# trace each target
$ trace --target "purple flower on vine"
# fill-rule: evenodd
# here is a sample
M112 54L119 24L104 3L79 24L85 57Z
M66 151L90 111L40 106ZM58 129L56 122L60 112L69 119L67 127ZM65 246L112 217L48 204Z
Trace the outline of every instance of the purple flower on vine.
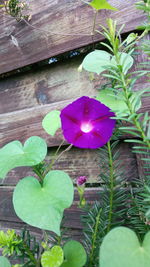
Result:
M72 144L77 147L82 148L86 148L95 149L101 147L107 143L111 136L115 125L115 120L110 117L114 117L114 113L110 112L109 108L100 102L92 98L86 97L88 96L83 96L70 104L63 109L60 114L63 134L68 143Z

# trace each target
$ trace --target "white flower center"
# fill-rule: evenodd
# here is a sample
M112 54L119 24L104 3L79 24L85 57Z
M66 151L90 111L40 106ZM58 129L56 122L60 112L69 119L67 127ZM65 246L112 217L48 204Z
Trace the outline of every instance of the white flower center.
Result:
M81 126L81 131L85 133L89 133L93 128L92 124L90 123L82 123Z

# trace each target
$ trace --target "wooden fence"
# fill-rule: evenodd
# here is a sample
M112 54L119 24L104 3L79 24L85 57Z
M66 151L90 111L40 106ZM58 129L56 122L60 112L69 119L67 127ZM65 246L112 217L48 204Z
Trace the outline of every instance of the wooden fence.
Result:
M103 39L99 33L91 37L93 18L94 14L92 8L84 3L80 0L30 0L30 11L32 18L29 25L23 21L19 22L7 15L1 12L0 19L0 72L1 76L0 85L0 147L13 140L19 140L23 142L29 137L33 135L37 135L46 139L49 149L49 157L62 141L62 136L61 131L58 131L55 137L51 137L46 134L42 128L41 121L45 114L54 109L60 109L80 96L84 95L95 96L99 85L104 82L104 78L97 76L94 81L90 81L86 72L79 73L77 70L82 61L82 55L64 60L54 64L48 64L42 67L42 64L33 64L75 49L83 47ZM88 150L81 150L73 147L72 150L67 152L54 167L67 171L73 180L80 175L87 175L88 181L93 183L93 187L88 187L86 191L86 197L90 203L99 198L98 189L98 185L102 166L100 161L99 152ZM1 182L0 189L0 229L14 228L15 229L21 229L24 225L15 214L12 204L12 195L14 187L21 178L30 174L29 168L16 168L10 172L5 180ZM102 10L98 15L96 26L98 29L100 24L105 25L106 18L110 17L117 20L120 27L125 22L124 34L135 30L137 26L144 22L145 18L144 14L136 9L134 0L110 0L110 4L114 5L120 11L114 12ZM129 179L137 178L142 175L142 171L140 159L138 155L132 153L131 146L123 141L126 136L122 136L120 143L120 157L125 167L126 173L126 177ZM78 198L76 192L74 203L72 207L66 211L66 226L72 229L73 234L77 239L80 236L82 227L80 220L81 211L77 209L77 204ZM141 109L143 112L148 110L150 106L149 98L143 98L143 104ZM147 82L142 79L136 83L135 88L137 91L147 85ZM41 232L37 229L30 227L36 234ZM19 68L31 65L29 70ZM137 66L142 59L140 56L137 61Z

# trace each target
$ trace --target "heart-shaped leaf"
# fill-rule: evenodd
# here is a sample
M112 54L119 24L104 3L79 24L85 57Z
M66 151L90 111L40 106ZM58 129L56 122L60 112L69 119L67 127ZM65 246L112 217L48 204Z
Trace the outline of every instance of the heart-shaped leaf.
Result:
M13 202L15 211L19 218L20 218L25 222L31 225L42 229L49 230L54 232L58 235L60 235L60 225L62 218L64 209L69 208L73 201L73 185L72 181L68 175L68 174L62 171L54 170L49 172L46 176L43 181L42 187L38 180L33 177L27 177L19 181L14 191L13 198Z
M112 6L105 0L94 0L88 4L90 5L97 10L104 9L114 10L117 11L118 9Z
M11 265L7 258L2 256L0 256L0 266L3 267L11 267Z
M47 133L53 136L54 136L56 131L61 127L60 112L61 111L56 110L54 110L52 111L45 116L42 122L42 126Z
M100 248L100 257L99 255L100 261L100 267L133 267L149 267L150 265L150 231L146 234L142 245L140 243L136 235L133 231L128 228L124 227L117 227L109 232L105 237Z
M16 167L23 166L33 166L38 164L42 161L43 161L47 153L47 146L45 140L37 136L33 136L26 140L26 141L23 147L19 141L14 141L9 143L2 148L0 150L0 178L4 178L8 172L12 169Z
M61 266L62 267L80 267L84 266L87 260L87 256L84 247L78 241L72 240L65 244L63 249L64 251L65 260Z
M42 267L58 267L62 264L64 257L62 248L59 246L53 246L51 250L47 251L46 251L42 254L41 261Z
M111 56L108 52L101 50L95 50L87 55L84 59L82 63L82 67L86 70L90 72L93 72L99 74L104 71L105 71L105 66L110 65L110 60Z

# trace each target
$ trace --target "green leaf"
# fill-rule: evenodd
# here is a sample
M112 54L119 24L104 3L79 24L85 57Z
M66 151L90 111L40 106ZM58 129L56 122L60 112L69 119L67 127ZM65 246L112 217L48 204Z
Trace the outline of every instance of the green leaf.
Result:
M0 178L4 178L8 172L12 169L16 167L23 166L33 166L38 164L42 161L43 161L47 153L47 146L45 140L37 136L33 136L26 140L26 141L23 147L20 141L14 141L9 143L2 148L0 150Z
M65 244L63 249L64 251L65 260L61 266L62 267L81 267L85 265L87 258L87 256L84 247L78 241L72 240Z
M97 10L106 9L117 11L118 9L112 6L105 0L94 0L88 4L90 5Z
M107 106L112 110L117 113L117 112L121 113L121 112L129 110L128 109L126 103L120 98L123 98L122 92L120 92L117 94L117 98L116 96L112 90L108 89L103 89L105 90L100 90L98 96L97 95L96 99L101 102Z
M112 90L108 89L103 89L105 90L100 90L98 96L97 95L96 99L101 102L105 105L107 106L113 111L117 114L121 114L125 116L129 114L130 113L126 104L124 100L124 97L122 92L118 92L117 96ZM136 103L135 110L137 111L141 106L141 101L139 100L137 104L136 96L137 98L137 93L133 93L131 101L132 99L132 105L135 105Z
M99 257L100 261L100 267L133 267L149 267L150 265L150 231L146 234L144 239L143 244L140 244L138 239L136 235L133 231L128 228L124 227L117 227L109 232L105 237L100 248L100 253Z
M133 58L127 53L125 53L123 52L119 54L120 58L120 63L122 67L124 74L128 73L127 72L132 66L134 62ZM115 56L113 56L111 60L111 64L115 66L116 65L117 67L117 64Z
M110 68L111 66L113 67L118 66L116 60L115 56L112 57L108 52L101 50L95 50L87 55L84 59L82 63L82 67L86 70L90 72L94 72L98 74L108 69L108 65ZM126 74L127 72L132 66L134 62L133 58L128 54L123 52L119 54L120 56L120 63L124 73Z
M3 267L11 267L11 265L7 258L2 256L0 256L0 266Z
M64 257L62 248L59 246L53 246L51 250L47 251L46 251L42 254L41 261L42 267L59 267L63 262Z
M90 72L94 72L98 74L99 74L104 71L107 68L103 67L110 64L110 60L111 56L108 52L101 50L95 50L87 55L84 59L82 65L82 67L86 70Z
M136 33L130 33L126 39L124 41L127 45L134 41L135 41L138 36L138 34Z
M18 217L28 224L42 229L49 230L54 232L58 235L60 235L60 225L62 218L64 209L69 208L73 201L73 193L74 193L72 180L70 178L67 173L57 170L53 170L48 173L44 179L42 187L38 180L33 177L27 177L19 181L14 191L13 198L13 202L14 208Z
M47 133L53 136L54 136L57 130L61 127L60 112L61 111L55 110L52 111L45 116L42 122L42 126Z

